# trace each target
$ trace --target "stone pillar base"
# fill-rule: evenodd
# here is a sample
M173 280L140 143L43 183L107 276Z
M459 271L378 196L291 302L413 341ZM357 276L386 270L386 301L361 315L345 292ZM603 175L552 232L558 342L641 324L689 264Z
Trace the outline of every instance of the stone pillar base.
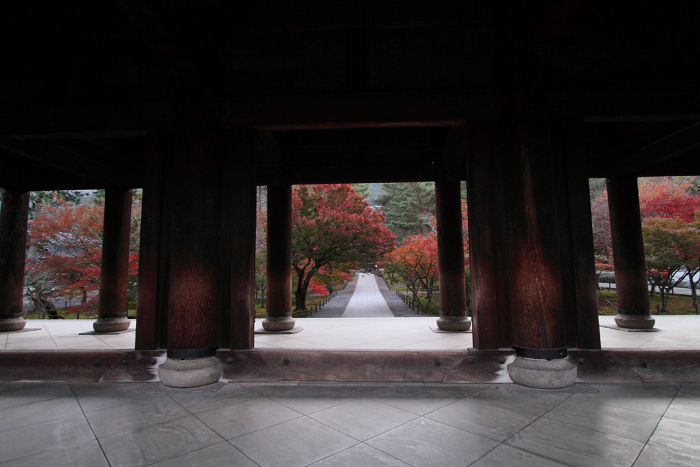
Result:
M129 328L130 324L129 319L125 317L123 318L98 318L93 324L93 328L95 332L116 332L123 331Z
M633 315L617 313L619 314L614 317L616 323L619 327L635 329L652 329L655 324L655 319L650 316L642 315Z
M0 332L8 332L19 331L23 329L26 325L26 321L22 318L10 318L8 319L0 319Z
M263 320L262 325L265 330L270 331L287 331L293 329L295 324L295 320L292 317L286 316L284 317L267 317Z
M577 376L577 367L566 359L561 359L545 360L516 357L516 359L508 368L509 375L513 382L520 385L529 387L545 389L555 389L569 387L574 383Z
M181 388L196 387L211 384L217 382L223 374L223 369L214 356L194 359L184 360L167 358L165 362L158 367L158 375L162 383L167 386Z
M440 330L447 331L466 331L470 329L472 324L470 319L466 316L458 317L440 316L437 320L437 325Z

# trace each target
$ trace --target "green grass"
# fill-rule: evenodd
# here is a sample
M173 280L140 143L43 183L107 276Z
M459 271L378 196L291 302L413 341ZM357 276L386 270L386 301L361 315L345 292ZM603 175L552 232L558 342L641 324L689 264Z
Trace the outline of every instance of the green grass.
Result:
M617 295L615 290L603 290L598 291L597 295L598 299L599 315L617 315ZM672 295L668 301L669 314L674 315L684 315L695 314L695 310L692 304L692 297ZM660 308L661 300L657 292L653 297L650 297L650 308L652 314L657 314L657 304Z
M260 300L256 298L256 319L264 319L266 316L266 309L260 306ZM306 302L307 309L318 303L320 303L327 297L308 297L307 295ZM293 311L292 316L294 318L304 318L309 316L309 311ZM294 298L292 301L292 308L295 304Z

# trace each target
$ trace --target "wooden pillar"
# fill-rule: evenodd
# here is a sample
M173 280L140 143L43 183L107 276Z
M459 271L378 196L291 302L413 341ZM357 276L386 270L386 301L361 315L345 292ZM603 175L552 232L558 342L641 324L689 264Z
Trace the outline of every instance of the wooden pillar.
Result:
M105 203L103 237L98 319L93 323L93 327L96 332L115 332L125 330L129 328L130 323L127 317L127 297L131 217L132 195L131 190L122 188L107 188L105 192Z
M566 196L562 198L566 203L568 229L565 233L569 239L569 253L565 267L564 275L569 277L571 282L571 291L565 294L565 308L567 312L567 334L568 348L577 347L581 349L601 349L597 294L598 287L595 269L594 245L592 228L590 194L585 159L582 149L582 131L581 124L570 124L564 128L562 145L565 159L561 179Z
M654 327L655 319L651 318L650 312L644 246L642 231L638 189L636 176L609 178L607 184L614 266L616 283L618 314L615 319L618 326L628 328L649 329Z
M291 251L292 197L292 190L290 185L283 185L279 186L269 185L267 201L268 205L267 258L267 300L266 317L263 323L264 330L273 331L284 331L292 329L295 323L292 318L291 283L291 271L292 255Z
M508 251L508 242L505 232L506 219L505 215L502 164L502 126L495 124L485 124L470 128L468 139L469 150L467 191L468 199L470 249L469 253L471 280L473 324L473 344L476 349L490 349L507 348L512 346L512 334L509 307L509 293L507 285L507 270L506 259Z
M5 332L22 330L26 323L23 318L22 305L24 282L24 273L30 192L21 192L5 191L2 195L0 214L0 331Z
M163 153L167 151L167 143L172 143L172 139L161 135L151 134L146 157L149 176L143 188L139 258L137 314L137 320L135 346L135 350L151 350L167 348L167 299L168 293L167 282L169 266L169 223L162 220L171 218L166 214L170 206L163 203Z
M518 359L509 366L509 373L514 382L528 386L550 388L570 386L576 378L576 367L567 361L566 315L564 308L564 293L561 253L563 246L562 235L568 235L562 225L567 214L561 210L560 199L566 195L557 182L557 166L565 162L560 147L553 142L554 125L546 123L519 122L508 125L504 154L504 173L506 197L507 233L509 244L508 260L510 304L514 345Z
M222 297L220 339L220 347L234 349L252 349L254 345L255 299L254 295L256 210L256 185L253 135L247 132L239 131L229 136L228 143L229 157L225 158L223 173L226 181L223 185L222 228L222 280L221 289Z
M460 181L435 181L437 215L438 261L440 288L440 317L437 321L438 328L447 331L467 331L471 326L471 320L467 317L464 266L464 254L461 207Z
M221 196L221 161L224 157L221 135L215 132L188 132L179 132L173 136L172 157L164 159L166 183L163 202L172 205L170 244L169 284L167 340L168 344L167 361L159 367L160 380L166 385L180 387L199 386L217 381L223 371L214 357L219 340L218 326L220 303L220 294Z

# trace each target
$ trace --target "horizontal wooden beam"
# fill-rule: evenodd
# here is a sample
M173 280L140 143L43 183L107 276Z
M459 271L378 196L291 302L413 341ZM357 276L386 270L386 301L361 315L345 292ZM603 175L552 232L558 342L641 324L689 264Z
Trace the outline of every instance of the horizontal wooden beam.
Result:
M686 153L700 149L700 122L695 123L657 141L633 153L626 156L624 162L625 165L634 167L638 170L644 170L656 165L662 165L669 160L686 154Z
M500 112L499 95L488 89L482 90L476 89L468 92L451 90L445 91L404 92L279 96L254 97L241 102L231 102L223 123L229 127L252 127L265 130L294 130L370 128L439 126L456 126L465 124L469 121L498 119Z

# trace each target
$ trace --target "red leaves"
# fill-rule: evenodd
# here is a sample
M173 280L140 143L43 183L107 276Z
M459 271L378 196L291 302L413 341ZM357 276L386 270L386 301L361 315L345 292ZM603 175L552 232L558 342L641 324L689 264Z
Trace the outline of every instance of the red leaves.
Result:
M380 258L384 252L392 248L397 236L383 224L385 217L383 212L372 208L363 196L358 194L350 184L330 184L328 185L303 185L294 187L292 195L293 214L292 221L292 263L297 276L297 287L296 291L297 309L305 309L306 286L314 287L313 276L320 273L332 283L335 275L333 271L342 269L338 266L353 267Z
M104 206L98 203L86 203L76 204L57 198L54 206L39 205L35 219L29 222L29 243L31 247L30 254L25 271L25 282L31 293L39 294L45 297L55 297L67 295L80 295L84 297L90 292L98 289L101 275L102 241ZM138 245L140 204L136 203L132 212L132 242L129 258L129 275L132 282L138 274Z

